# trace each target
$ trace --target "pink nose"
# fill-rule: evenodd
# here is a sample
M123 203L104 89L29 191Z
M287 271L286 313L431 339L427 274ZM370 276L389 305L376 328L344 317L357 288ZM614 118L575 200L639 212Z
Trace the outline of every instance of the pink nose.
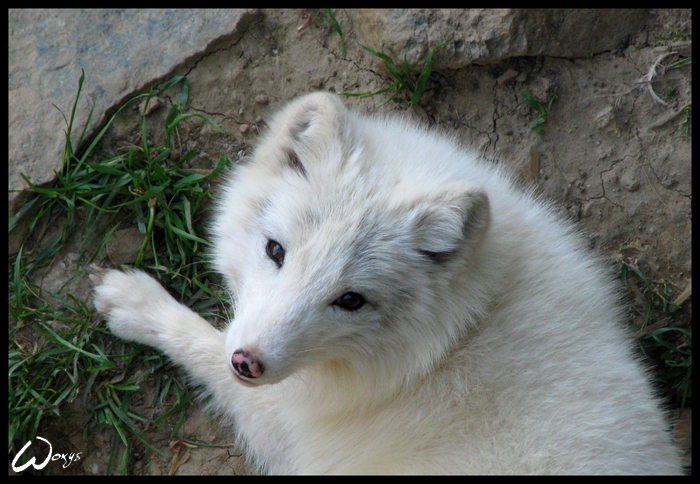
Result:
M247 378L258 378L264 373L264 366L261 362L250 356L249 352L244 350L239 349L234 352L231 359L233 368L238 374Z

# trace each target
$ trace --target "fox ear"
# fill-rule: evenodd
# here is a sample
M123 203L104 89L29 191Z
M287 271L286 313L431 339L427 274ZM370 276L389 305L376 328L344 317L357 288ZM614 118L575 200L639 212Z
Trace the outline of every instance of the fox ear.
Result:
M290 104L286 116L288 132L295 141L302 141L305 136L319 137L336 132L342 116L346 111L346 107L337 96L323 92L318 92L303 97Z
M283 110L276 115L271 122L267 137L258 153L261 160L273 160L291 168L306 178L308 167L316 161L325 159L341 145L343 128L347 109L339 97L329 93L317 92L302 97L292 102Z
M471 185L454 185L439 192L424 196L415 201L409 213L415 247L421 253L438 262L448 259L453 254L463 247L474 247L481 238L489 223L490 213L488 196L482 189Z

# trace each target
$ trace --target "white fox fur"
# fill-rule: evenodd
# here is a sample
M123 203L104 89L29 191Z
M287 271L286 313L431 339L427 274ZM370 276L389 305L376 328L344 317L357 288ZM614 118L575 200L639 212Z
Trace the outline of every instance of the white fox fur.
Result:
M153 279L141 272L107 271L96 289L96 308L106 315L114 335L159 348L209 389L219 410L233 423L258 471L274 473L506 473L626 474L681 473L681 466L662 410L623 326L614 283L583 247L579 235L547 205L515 187L510 177L481 161L449 139L395 119L365 117L350 110L334 95L318 92L292 102L276 116L249 162L235 168L223 191L213 227L215 267L223 274L233 295L234 318L223 333L174 299ZM260 376L248 378L235 372L231 362L236 350L246 350L238 359L258 364ZM353 311L338 304L340 296L360 294L366 304ZM281 266L269 253L284 250Z

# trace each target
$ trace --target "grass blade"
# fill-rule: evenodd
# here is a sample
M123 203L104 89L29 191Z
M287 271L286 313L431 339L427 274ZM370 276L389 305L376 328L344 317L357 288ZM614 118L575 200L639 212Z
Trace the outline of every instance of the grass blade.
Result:
M324 9L330 18L331 24L338 34L340 38L341 42L341 56L344 60L346 57L346 48L342 30L334 15L330 9Z
M543 108L541 107L539 103L529 92L523 90L522 89L521 94L524 99L526 104L532 109L540 113L544 112Z
M438 49L443 47L449 43L442 43L434 47L430 50L423 67L421 73L418 78L409 105L413 106L417 104L424 91L432 70L432 59L434 52Z

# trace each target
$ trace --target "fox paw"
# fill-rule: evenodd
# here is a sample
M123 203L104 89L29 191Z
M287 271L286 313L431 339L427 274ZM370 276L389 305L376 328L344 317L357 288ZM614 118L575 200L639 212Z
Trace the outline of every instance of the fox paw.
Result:
M142 343L157 347L160 337L166 330L168 308L179 305L157 281L143 272L130 270L124 272L115 270L106 270L91 274L90 279L96 284L94 302L96 309L106 317L111 332L123 339Z

